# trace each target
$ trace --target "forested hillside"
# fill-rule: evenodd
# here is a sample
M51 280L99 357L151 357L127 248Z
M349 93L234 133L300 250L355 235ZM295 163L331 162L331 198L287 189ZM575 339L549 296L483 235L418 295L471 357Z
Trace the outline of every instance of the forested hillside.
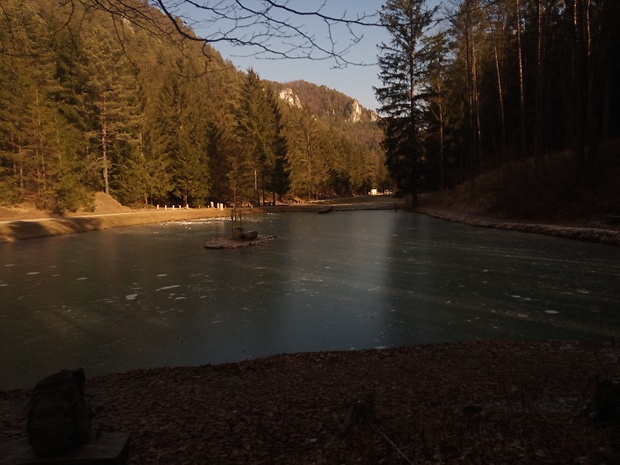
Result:
M492 194L484 200L498 208L509 208L524 213L540 202L549 203L545 211L553 211L553 205L582 201L599 204L604 201L609 209L618 209L618 177L620 173L620 156L613 141L620 133L620 2L605 0L464 0L446 2L443 9L431 9L425 0L388 0L380 15L391 37L380 49L381 87L377 90L387 163L400 190L415 195L420 191L448 187L467 181L474 195L483 187L476 184L482 173L495 172L496 181Z
M390 38L380 49L379 132L374 114L338 91L300 81L281 84L264 81L251 70L240 72L176 17L166 7L189 5L189 0L159 1L160 11L144 0L0 0L0 202L11 206L26 201L43 208L63 211L88 206L95 191L109 192L125 205L180 203L198 207L210 201L256 203L297 197L316 198L395 187L415 200L418 193L468 183L473 196L480 192L480 175L494 171L495 183L486 203L525 212L535 202L547 204L593 202L609 211L616 209L620 163L615 141L620 135L620 27L620 2L605 0L458 0L447 2L441 10L429 10L426 0L387 0L378 15ZM252 26L263 25L244 4L221 1ZM268 5L286 8L282 3L262 3L266 28L279 23ZM212 26L227 19L213 9ZM286 31L310 39L295 28ZM240 41L239 35L224 37Z
M148 27L137 27L130 14L104 12L87 2L64 2L56 0L3 0L0 36L0 202L9 206L27 201L46 209L62 211L88 206L95 191L109 192L125 205L180 203L198 207L209 202L270 202L288 197L310 197L365 192L374 187L387 187L388 180L375 123L354 123L333 115L332 121L316 117L310 105L299 108L282 101L271 83L264 82L254 72L240 73L211 47L190 39L194 33L179 20L175 25L159 11L138 0L125 1L122 5L137 5ZM179 26L189 37L182 37L173 30Z
M283 83L272 83L279 92L290 90L294 96L299 97L299 102L302 106L307 108L314 114L328 122L334 125L341 125L345 122L372 122L376 120L376 115L373 111L363 108L357 101L346 95L334 89L331 89L323 85L320 86L301 80Z

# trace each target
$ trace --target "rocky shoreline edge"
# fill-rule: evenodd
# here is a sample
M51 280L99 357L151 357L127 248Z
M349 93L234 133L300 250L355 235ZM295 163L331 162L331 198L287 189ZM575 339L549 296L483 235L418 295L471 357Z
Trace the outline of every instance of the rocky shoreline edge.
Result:
M615 246L620 246L620 230L603 227L591 227L573 226L557 224L544 224L528 222L526 221L522 222L506 221L451 211L438 208L418 207L415 211L432 217L477 227L497 229L527 233L548 235L554 237L598 243Z

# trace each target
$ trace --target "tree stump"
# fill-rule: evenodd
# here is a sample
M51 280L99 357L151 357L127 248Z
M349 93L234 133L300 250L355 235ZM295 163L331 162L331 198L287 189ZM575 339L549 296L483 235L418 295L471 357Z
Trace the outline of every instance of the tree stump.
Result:
M347 435L355 425L374 425L375 421L374 404L374 397L372 393L368 393L356 397L351 401L344 421L339 433L340 436Z

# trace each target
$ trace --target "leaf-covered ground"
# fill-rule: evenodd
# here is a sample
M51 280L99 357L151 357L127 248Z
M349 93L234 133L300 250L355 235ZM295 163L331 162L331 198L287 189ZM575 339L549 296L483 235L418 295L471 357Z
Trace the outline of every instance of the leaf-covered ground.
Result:
M591 401L597 380L619 375L620 343L494 341L415 346L395 349L279 355L240 363L211 366L141 370L89 379L87 383L96 430L132 432L130 464L445 464L453 463L490 464L594 464L619 462L609 435L614 432L593 423ZM25 436L23 410L28 398L28 391L0 392L0 442ZM368 400L370 394L375 405L371 416L367 408L359 424L345 418L358 399Z

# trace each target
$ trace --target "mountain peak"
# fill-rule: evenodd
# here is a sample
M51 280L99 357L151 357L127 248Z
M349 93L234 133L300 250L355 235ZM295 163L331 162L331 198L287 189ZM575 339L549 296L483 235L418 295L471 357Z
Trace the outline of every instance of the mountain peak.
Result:
M324 85L318 85L301 80L283 83L273 82L274 87L280 98L293 107L309 109L317 117L343 121L348 123L371 122L376 121L376 113L366 109L355 99Z

